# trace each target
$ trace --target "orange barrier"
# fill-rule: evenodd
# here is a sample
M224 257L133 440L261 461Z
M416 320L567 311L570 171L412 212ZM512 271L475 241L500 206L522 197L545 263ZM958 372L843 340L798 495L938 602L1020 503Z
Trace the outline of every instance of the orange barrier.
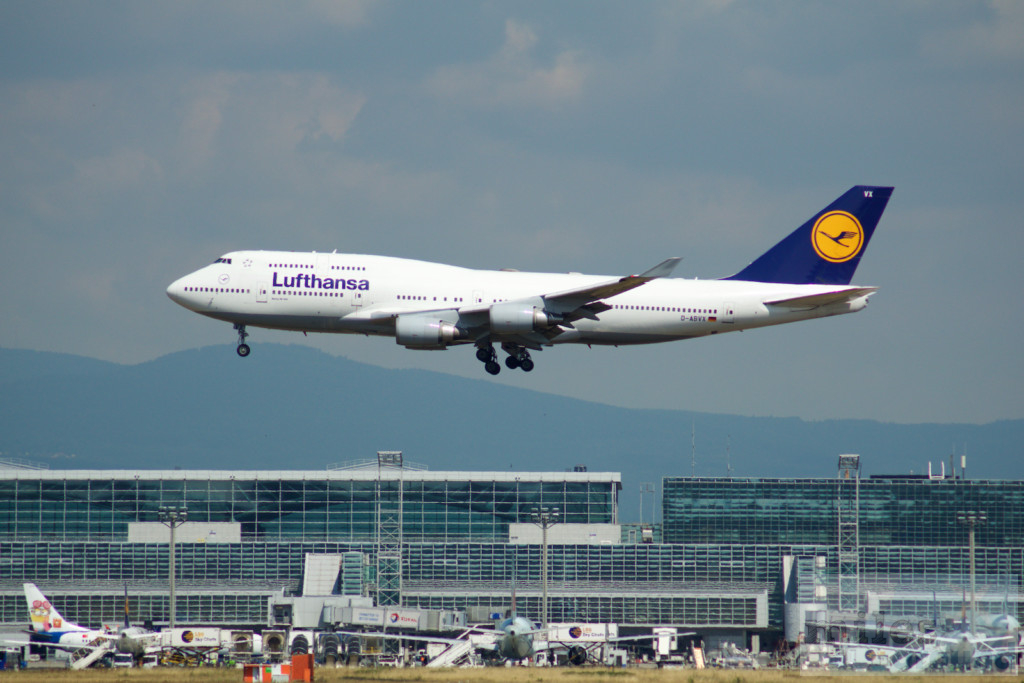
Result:
M312 654L293 655L290 663L266 664L243 664L243 683L262 683L293 682L312 683L314 679L314 659Z

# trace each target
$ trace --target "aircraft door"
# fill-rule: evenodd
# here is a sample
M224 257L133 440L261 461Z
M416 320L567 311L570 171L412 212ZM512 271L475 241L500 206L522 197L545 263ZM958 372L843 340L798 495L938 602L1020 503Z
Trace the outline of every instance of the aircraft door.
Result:
M353 291L349 292L346 292L346 296L351 296L351 303L352 307L358 309L364 306L369 306L372 302L372 298L369 291Z
M258 282L256 293L256 301L260 303L266 303L268 300L268 291L269 287L266 282Z
M732 302L726 302L722 304L721 314L719 317L720 322L727 323L733 323L735 314L735 304Z

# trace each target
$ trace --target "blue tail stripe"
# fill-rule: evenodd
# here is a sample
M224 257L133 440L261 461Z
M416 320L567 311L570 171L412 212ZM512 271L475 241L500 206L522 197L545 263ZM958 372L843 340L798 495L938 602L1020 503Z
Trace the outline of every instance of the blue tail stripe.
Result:
M849 190L737 274L722 279L772 283L846 285L850 282L893 191L893 187L867 186L854 186ZM839 262L823 258L815 248L813 233L820 218L833 212L842 212L855 216L862 230L862 235L850 239L861 240L855 255ZM834 241L844 237L825 235Z

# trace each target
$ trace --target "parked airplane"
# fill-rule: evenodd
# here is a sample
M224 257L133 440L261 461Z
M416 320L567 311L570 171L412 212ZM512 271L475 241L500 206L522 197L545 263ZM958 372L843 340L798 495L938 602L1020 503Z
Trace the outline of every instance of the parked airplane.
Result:
M24 583L24 588L31 624L31 642L74 652L86 650L90 653L72 664L74 668L84 668L110 651L140 657L148 651L159 649L159 633L130 625L126 611L125 622L120 629L93 629L81 626L64 618L34 583Z
M337 633L348 636L379 638L389 638L408 641L441 643L447 645L453 650L458 646L460 652L469 653L470 634L485 636L487 645L485 649L492 650L496 656L507 661L516 662L535 655L534 636L545 631L539 628L530 620L516 613L515 589L513 585L512 594L512 608L509 616L496 625L494 629L483 629L475 627L467 628L461 638L445 638L412 634L359 631L343 631Z
M477 270L393 257L315 252L239 251L224 254L212 264L175 281L167 289L168 297L185 308L233 324L238 334L237 354L249 356L247 326L307 332L326 332L389 336L408 349L442 350L450 346L472 345L490 375L500 371L495 345L506 351L505 366L530 371L535 367L530 353L556 344L625 345L665 342L861 311L877 288L850 286L853 275L891 195L892 187L854 186L736 275L718 280L667 279L680 259L671 258L640 274L621 277L590 275Z
M513 586L511 608L506 617L491 629L468 627L460 638L445 638L407 633L393 633L361 631L341 631L338 635L377 638L389 638L423 643L428 642L448 645L448 650L459 657L466 655L474 645L478 649L489 651L495 657L513 663L532 659L540 652L546 652L548 658L553 658L555 652L565 652L567 665L581 666L592 660L596 661L594 654L597 648L614 644L664 638L664 634L646 634L618 637L614 637L607 634L589 634L584 632L585 625L550 625L546 628L538 626L532 620L517 613L515 591ZM456 658L448 658L443 654L427 666L444 666L453 664ZM692 632L674 633L672 637L696 635ZM538 648L534 638L539 636L543 642ZM559 637L559 632L568 632L568 637Z
M1008 613L983 615L977 619L977 628L973 629L963 614L954 628L942 627L937 611L932 623L916 629L903 629L899 621L889 626L878 624L874 626L875 632L888 634L893 644L845 642L830 643L843 652L843 660L848 664L860 662L884 666L894 673L918 673L937 667L964 669L993 669L1006 672L1024 653L1024 648L1019 621ZM952 624L954 620L947 620L946 624Z

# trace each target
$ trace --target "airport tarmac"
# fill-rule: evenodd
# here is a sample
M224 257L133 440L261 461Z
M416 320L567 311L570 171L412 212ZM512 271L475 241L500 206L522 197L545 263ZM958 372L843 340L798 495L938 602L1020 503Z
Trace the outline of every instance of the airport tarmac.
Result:
M925 681L951 678L949 674L932 676L914 675L908 678L889 674L847 674L779 669L751 671L728 669L698 671L691 669L597 668L488 667L484 668L433 669L415 668L348 668L316 669L315 680L319 682L346 681L416 682L421 683L457 681L461 683L527 683L546 682L581 683L587 681L616 681L624 683L656 683L685 680L689 683L781 683L798 679L812 683L818 681L863 680L866 676L876 683L904 680ZM0 680L9 676L11 680L47 682L100 683L123 681L138 683L188 682L193 683L239 683L243 676L239 669L158 668L154 669L93 669L82 671L27 670L18 672L0 672ZM958 683L980 683L983 679L991 680L993 675L954 675ZM1016 675L1008 674L1014 680Z

